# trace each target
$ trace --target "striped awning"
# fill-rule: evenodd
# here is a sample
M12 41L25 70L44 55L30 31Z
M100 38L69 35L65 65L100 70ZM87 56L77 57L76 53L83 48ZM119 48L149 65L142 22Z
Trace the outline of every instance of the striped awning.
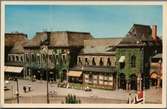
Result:
M9 66L5 66L4 72L19 73L21 73L21 72L23 69L23 67L19 67Z
M76 77L80 77L82 73L81 71L69 71L67 74L67 76Z
M121 63L125 62L125 56L121 56L119 60L120 64Z

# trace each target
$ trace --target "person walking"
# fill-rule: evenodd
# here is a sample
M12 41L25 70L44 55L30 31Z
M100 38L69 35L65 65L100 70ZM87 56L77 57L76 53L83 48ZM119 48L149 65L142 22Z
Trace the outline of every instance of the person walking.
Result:
M28 91L31 91L31 84L28 84Z
M133 93L129 92L128 100L128 104L135 104L135 95L134 97Z
M27 87L23 86L24 93L26 93L26 88Z

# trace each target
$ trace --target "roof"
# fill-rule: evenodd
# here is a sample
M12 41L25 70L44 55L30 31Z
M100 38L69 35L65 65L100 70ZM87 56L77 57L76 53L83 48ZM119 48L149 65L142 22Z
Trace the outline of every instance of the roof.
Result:
M84 50L83 48L82 53L87 54L102 53L106 54L107 53L111 53L115 51L115 46L119 44L122 39L123 38L94 38L96 39L86 40L84 42Z
M115 73L116 71L115 67L111 67L101 66L82 66L84 67L78 66L76 66L72 68L69 70L78 71L84 71L97 72L111 73Z
M21 45L22 45L28 41L27 36L26 34L20 33L16 32L18 33L5 33L5 47L11 47L15 45L17 43L21 43Z
M151 27L148 25L134 24L127 34L125 38L124 37L120 43L117 47L122 46L145 46L145 42L149 42L146 44L150 44L150 46L153 41L151 34L152 32ZM158 42L161 42L161 40L158 36L157 39L158 37Z
M44 42L47 42L48 45L52 47L63 47L78 46L83 46L84 44L83 40L91 39L92 37L90 33L82 32L78 32L62 31L58 31L54 32L38 32L35 37L30 40L29 43L28 43L23 47L37 47L41 45L42 44L44 44Z
M20 54L24 53L24 49L21 43L15 43L14 47L11 49L9 53L14 54Z

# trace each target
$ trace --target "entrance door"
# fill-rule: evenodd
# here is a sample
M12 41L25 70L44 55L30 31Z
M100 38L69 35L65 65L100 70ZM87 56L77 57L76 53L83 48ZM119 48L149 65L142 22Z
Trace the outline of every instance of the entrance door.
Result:
M137 90L137 76L135 75L131 75L130 78L130 86L131 90Z
M121 73L119 76L119 88L122 89L126 90L126 81L125 74Z

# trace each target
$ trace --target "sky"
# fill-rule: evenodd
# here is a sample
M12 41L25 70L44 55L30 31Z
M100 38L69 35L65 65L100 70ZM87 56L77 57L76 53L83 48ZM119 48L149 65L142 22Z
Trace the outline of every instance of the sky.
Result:
M153 25L157 25L158 29L158 35L162 36L162 6L156 5L138 5L134 6L122 5L76 5L78 6L70 5L34 5L6 5L5 8L5 32L22 32L28 34L28 37L31 38L35 36L36 32L47 31L69 31L86 32L90 32L93 36L97 38L101 38L106 37L104 38L115 37L124 37L133 25L134 24Z

